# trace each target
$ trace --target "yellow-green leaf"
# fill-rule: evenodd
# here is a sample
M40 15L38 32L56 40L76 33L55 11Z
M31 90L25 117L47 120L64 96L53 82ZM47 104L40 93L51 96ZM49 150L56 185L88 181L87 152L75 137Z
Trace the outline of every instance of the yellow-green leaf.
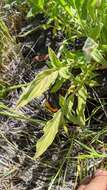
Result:
M50 69L43 71L37 75L37 76L26 89L22 94L20 98L17 103L17 108L22 107L29 103L32 99L40 97L44 92L48 90L48 89L55 81L58 75L58 71L55 69Z
M84 115L86 105L87 95L88 95L87 92L86 88L83 86L79 89L78 94L78 104L76 112L77 113L78 123L79 124L82 126L86 125L85 124L85 113Z
M42 155L52 143L58 131L58 129L62 122L63 118L63 116L61 110L58 111L58 112L54 114L54 116L51 120L47 122L46 127L45 125L43 132L44 130L44 135L39 139L36 145L36 155L34 157L35 159Z
M72 18L74 15L73 11L72 11L71 7L66 0L58 0L58 3L61 4L61 5Z
M52 66L55 67L59 67L57 68L62 67L63 67L63 65L59 59L57 57L54 51L50 48L48 50L49 53L49 57L51 61Z
M63 107L63 109L64 113L68 120L72 120L72 115L73 117L72 113L72 109L74 102L74 97L75 96L71 95L66 99L65 104Z

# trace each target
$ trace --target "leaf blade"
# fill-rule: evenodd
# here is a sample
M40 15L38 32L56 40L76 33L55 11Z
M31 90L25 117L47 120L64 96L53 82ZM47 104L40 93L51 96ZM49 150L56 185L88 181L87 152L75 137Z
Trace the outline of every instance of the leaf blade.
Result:
M84 115L86 105L87 95L88 95L87 92L86 88L83 86L79 89L78 94L78 104L76 112L77 113L78 123L80 123L81 126L84 126L85 124L85 113Z
M23 107L24 106L29 103L32 99L40 97L44 92L48 90L48 89L51 85L52 84L54 83L58 75L58 71L55 69L50 69L43 71L37 75L37 76L26 89L22 94L17 103L17 108Z
M43 132L44 130L44 135L39 139L36 145L36 153L34 157L34 159L35 159L42 155L52 143L58 131L58 129L62 121L62 113L60 109L58 112L54 114L54 116L51 120L47 122L46 127L45 125Z
M49 57L51 61L51 63L54 68L57 67L58 68L63 67L63 65L57 57L54 51L50 48L48 48L49 56Z

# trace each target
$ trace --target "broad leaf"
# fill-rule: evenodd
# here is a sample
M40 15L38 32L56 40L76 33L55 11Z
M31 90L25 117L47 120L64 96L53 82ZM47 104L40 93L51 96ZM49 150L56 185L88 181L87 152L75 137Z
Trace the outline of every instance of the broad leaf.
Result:
M54 93L58 91L66 80L63 78L58 77L56 81L51 90L52 93Z
M44 130L44 135L39 139L36 145L36 155L34 157L35 159L42 155L52 143L58 131L59 126L63 123L62 122L63 118L62 113L60 109L56 114L55 112L53 119L51 119L51 120L47 122L46 127L45 125L43 132Z
M63 67L63 65L57 57L53 50L50 48L48 50L49 53L49 57L51 61L51 65L54 67L60 68L58 67Z
M84 126L85 124L85 113L84 115L86 105L87 95L87 91L85 87L83 85L78 91L77 95L78 99L78 104L76 110L76 114L74 110L73 111L74 100L75 102L74 97L74 96L72 93L66 100L65 98L65 102L64 104L63 102L64 106L63 104L62 109L66 118L71 122L74 124L81 126ZM64 100L62 101L64 102Z
M78 123L79 124L82 126L86 125L85 124L85 112L84 114L85 110L87 97L87 91L85 87L83 86L79 89L78 94L78 104L76 112L77 113Z
M40 97L44 92L48 90L48 89L55 81L58 75L58 71L55 69L50 69L43 71L37 75L37 76L26 89L22 94L18 102L17 103L17 108L22 107L29 103L32 99Z
M64 114L65 115L67 119L71 121L72 119L72 109L74 102L74 96L72 94L65 100L65 104L63 108Z
M59 71L59 73L60 77L61 77L65 79L71 79L69 78L73 75L69 72L69 67L65 66L66 67L62 67Z
M63 111L65 116L68 120L74 124L78 124L78 120L75 114L73 109L74 101L74 95L72 94L68 97L66 98L68 99L66 99L63 107L62 108Z

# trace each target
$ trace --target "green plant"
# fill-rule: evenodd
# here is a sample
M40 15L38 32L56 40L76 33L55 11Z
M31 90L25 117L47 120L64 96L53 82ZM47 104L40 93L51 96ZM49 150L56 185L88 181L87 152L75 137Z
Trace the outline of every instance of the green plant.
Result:
M78 61L77 65L75 65L75 61L74 61L74 65L69 63L67 64L62 63L57 57L53 51L53 50L49 48L49 55L51 62L51 66L52 68L41 72L38 75L31 83L23 93L20 98L17 104L17 108L19 108L25 105L30 102L33 98L38 98L52 86L52 91L56 92L61 86L64 83L68 81L71 83L69 89L66 89L66 94L64 97L60 95L60 100L59 100L61 108L58 112L54 115L52 120L48 121L44 129L44 134L41 138L37 143L37 147L36 158L42 154L48 147L52 142L54 139L56 134L57 134L59 126L65 127L63 126L67 124L68 123L72 123L76 125L78 125L82 127L85 126L85 112L87 97L88 96L87 92L86 85L91 85L93 80L92 80L94 75L93 72L96 66L96 63L93 64L89 62L89 58L87 58L87 55L85 60L82 54L81 55L76 61ZM81 70L80 74L78 74L75 78L72 73L72 69L76 67L75 66L76 66ZM74 110L73 106L75 101L75 97L77 97L78 101L77 107ZM103 60L97 59L98 55L97 57L99 51L96 48L97 55L96 55L92 57L99 62ZM94 46L93 49L90 55L88 54L91 58L92 54L93 56L92 52L96 50ZM88 40L92 41L93 43L93 40L89 39ZM86 64L86 60L87 59L88 62ZM57 81L61 81L58 84ZM80 63L80 57L81 61Z
M10 60L9 57L12 56L13 52L14 41L9 32L8 28L5 23L2 19L1 17L0 20L0 70L3 68L5 68L6 64L7 66Z
M50 62L48 62L49 69L46 70L39 73L36 77L25 90L22 94L20 98L17 103L17 109L24 106L34 99L34 98L38 98L50 88L51 93L55 93L61 88L63 84L68 83L70 84L66 91L65 95L60 95L59 102L60 108L57 113L53 115L51 120L47 122L46 126L44 128L44 134L41 138L37 143L37 150L35 158L38 158L50 145L53 141L58 131L59 127L64 126L69 124L81 127L84 127L86 122L85 114L87 98L88 98L87 86L91 86L94 85L95 76L94 71L99 68L103 65L106 67L107 62L105 58L106 53L107 49L106 44L107 39L106 34L106 21L107 16L106 12L107 8L107 4L106 0L81 0L83 1L75 0L68 1L64 0L52 1L47 2L46 0L42 1L38 0L39 1L28 1L28 5L30 6L30 11L27 16L34 16L38 11L43 13L49 17L48 23L46 27L49 27L54 20L53 32L56 36L56 31L60 30L65 33L66 39L64 42L63 47L60 53L62 57L59 59L53 50L49 48L49 54ZM77 51L71 52L66 48L66 44L77 38L82 37L80 36L85 36L86 40L83 49ZM73 70L79 70L79 74L74 74Z
M7 116L11 118L18 119L16 120L29 121L31 123L36 124L40 124L44 125L46 122L47 121L43 121L36 119L32 119L31 117L24 115L21 111L20 113L13 109L14 108L9 108L9 107L2 103L0 103L0 115L5 116Z

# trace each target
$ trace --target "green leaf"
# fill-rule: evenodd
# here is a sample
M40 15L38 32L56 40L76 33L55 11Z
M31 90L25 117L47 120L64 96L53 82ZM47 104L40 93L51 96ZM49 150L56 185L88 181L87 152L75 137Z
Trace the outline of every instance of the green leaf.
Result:
M1 84L0 85L0 98L5 98L7 94L6 90L6 86L5 86Z
M67 125L63 125L65 126L63 127L66 135L69 135L68 126Z
M16 119L22 121L20 120L25 121L27 121L33 124L40 125L45 125L46 123L47 122L42 120L36 119L34 119L29 116L30 115L25 115L21 112L20 112L8 107L4 104L0 102L0 115L5 116L7 117Z
M60 95L59 100L59 104L62 109L63 110L65 103L65 97L64 97Z
M28 0L29 4L33 7L31 8L35 8L36 11L36 8L41 9L43 10L44 6L44 2L45 4L44 0Z
M49 57L51 61L51 63L54 68L57 67L58 68L63 67L63 65L57 57L54 51L50 48L48 49L49 55Z
M83 85L78 91L78 95L77 93L78 99L78 103L76 111L76 114L74 110L73 111L74 100L75 102L74 96L73 94L69 95L65 100L64 97L60 97L60 105L65 116L68 120L74 124L81 126L84 126L85 124L85 113L84 115L86 105L87 95L87 91L85 87Z
M44 92L48 90L50 86L54 83L58 75L58 71L55 69L50 69L43 71L37 75L37 76L26 89L22 94L20 98L17 103L17 108L22 107L29 103L32 99L40 97Z
M66 0L57 0L58 3L65 9L68 14L72 17L74 16L74 12L72 11L71 7Z
M76 6L76 7L78 10L81 9L82 6L84 2L84 0L73 0L73 1Z
M4 32L3 33L7 39L9 41L14 43L14 40L11 36L9 32L8 28L3 20L0 18L0 32Z
M31 7L27 14L27 18L32 17L34 16L32 8Z
M51 93L54 93L58 91L66 80L64 78L60 78L58 77L56 81L55 82L55 83L52 88L51 91Z
M61 77L65 79L70 79L71 75L72 76L70 72L69 71L69 67L65 66L66 67L62 67L59 71L60 78Z
M85 0L84 0L82 4L82 6L80 10L81 10L81 17L82 19L86 19L87 17L87 9L88 0L87 1Z
M82 126L86 125L85 124L85 112L84 114L86 105L87 95L88 95L87 92L86 88L83 86L78 90L78 105L76 111L78 120L78 124L80 124Z
M58 132L58 129L61 124L62 124L63 116L61 110L58 111L58 112L54 114L54 116L51 120L47 122L46 127L45 125L43 132L44 130L44 135L39 139L36 145L36 153L34 157L34 159L35 159L42 155L52 143L55 137Z
M73 108L72 110L74 103L74 95L71 94L70 96L66 98L65 103L63 99L62 101L64 102L64 106L62 106L62 109L65 116L69 121L75 124L78 124L78 121L74 113L73 112Z
M74 102L74 97L75 96L71 95L65 100L65 104L63 110L65 115L67 119L71 121L72 119L71 120L72 116L72 109Z
M36 5L37 3L38 8L42 9L43 11L44 6L44 2L45 4L44 0L36 0L35 3Z

